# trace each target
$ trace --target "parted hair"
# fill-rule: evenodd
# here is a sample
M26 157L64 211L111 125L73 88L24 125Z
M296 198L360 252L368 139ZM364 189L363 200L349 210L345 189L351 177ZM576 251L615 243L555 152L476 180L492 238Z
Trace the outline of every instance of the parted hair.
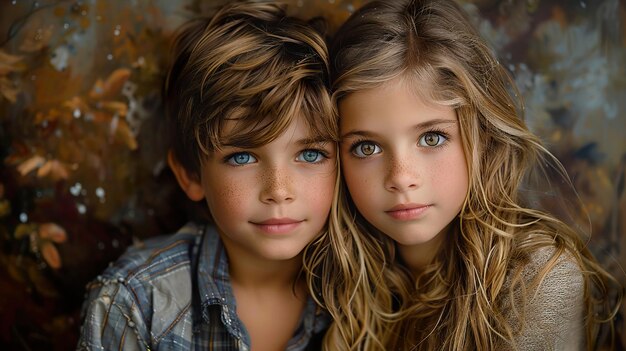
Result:
M580 267L585 289L585 315L587 348L594 348L599 323L609 321L616 313L615 295L621 301L621 289L613 295L614 280L597 262L588 250L579 230L540 206L531 206L533 201L526 193L534 170L543 170L563 180L562 184L571 185L563 166L526 127L522 117L523 110L510 77L472 25L462 8L452 0L386 0L369 2L353 13L337 32L330 47L332 62L331 70L334 103L339 104L344 97L352 93L381 86L395 79L405 79L420 94L434 102L453 107L458 118L469 175L469 189L461 210L442 248L432 263L417 276L412 276L397 258L393 241L368 223L357 211L344 185L345 198L335 214L336 227L307 252L306 266L311 272L309 283L312 289L319 291L318 301L326 306L335 320L325 338L327 350L478 350L515 349L516 330L523 327L523 307L532 291L562 258L571 259ZM532 281L524 281L523 270L537 251L545 248L553 253ZM514 305L515 323L505 317L505 302L517 301L520 305Z
M278 137L297 116L303 116L315 139L337 141L337 123L329 92L329 61L322 22L314 19L308 22L286 14L285 6L274 2L258 1L236 1L217 8L212 15L191 19L178 30L174 37L169 70L163 88L170 147L179 163L193 175L197 175L203 155L225 146L252 148L266 144ZM223 126L228 119L238 121L232 132L225 133Z

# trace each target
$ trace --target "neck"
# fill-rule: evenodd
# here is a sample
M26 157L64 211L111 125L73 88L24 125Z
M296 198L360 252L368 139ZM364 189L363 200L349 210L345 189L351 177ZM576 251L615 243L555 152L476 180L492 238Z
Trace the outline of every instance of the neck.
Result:
M294 286L301 286L297 281L302 267L302 253L290 259L282 260L275 260L263 258L253 254L238 246L221 236L229 261L229 274L232 284L243 288L266 289L293 289Z
M287 288L292 289L295 283L298 286L297 281L301 268L302 257L299 255L289 260L275 262L259 261L250 261L241 259L235 255L236 259L230 259L229 264L229 272L231 280L234 284L242 287L267 288Z
M434 259L441 249L443 243L447 238L450 227L448 224L440 233L430 240L426 242L414 245L406 245L396 244L400 258L409 270L416 276L420 275L424 270Z

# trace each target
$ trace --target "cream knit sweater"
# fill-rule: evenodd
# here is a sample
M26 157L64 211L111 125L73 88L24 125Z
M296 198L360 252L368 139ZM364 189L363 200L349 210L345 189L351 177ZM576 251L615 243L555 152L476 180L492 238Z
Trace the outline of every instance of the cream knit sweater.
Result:
M527 290L525 309L525 321L522 327L509 305L504 310L514 330L518 350L554 350L575 351L584 349L583 307L584 281L580 268L570 255L562 255L552 269L535 289ZM551 257L554 251L551 247L539 250L532 255L529 263L523 270L524 281L529 285Z

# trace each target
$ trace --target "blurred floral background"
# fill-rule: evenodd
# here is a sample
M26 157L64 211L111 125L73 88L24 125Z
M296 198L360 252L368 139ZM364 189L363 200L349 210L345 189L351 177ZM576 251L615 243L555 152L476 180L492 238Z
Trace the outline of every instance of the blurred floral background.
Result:
M189 208L165 163L160 91L171 32L189 17L225 1L196 0L62 1L0 0L0 348L4 350L67 350L75 348L84 286L131 243L176 230L187 218ZM626 137L626 2L619 0L466 0L462 2L503 63L515 77L526 106L527 121L566 166L590 215L593 232L589 245L603 265L624 284L626 280ZM307 17L322 15L328 18L331 31L365 1L353 0L289 0L290 12ZM624 349L624 309L615 324L622 335L616 349Z

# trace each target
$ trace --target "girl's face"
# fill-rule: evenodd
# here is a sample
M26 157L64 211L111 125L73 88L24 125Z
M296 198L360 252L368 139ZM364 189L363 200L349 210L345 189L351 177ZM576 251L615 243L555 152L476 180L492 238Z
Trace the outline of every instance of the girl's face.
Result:
M397 79L380 87L353 93L344 98L339 104L340 120L342 169L351 196L358 210L371 224L397 242L401 255L408 263L423 260L417 256L433 256L444 236L440 235L458 214L468 191L468 169L462 146L459 124L453 108L424 101L411 91L403 80Z

